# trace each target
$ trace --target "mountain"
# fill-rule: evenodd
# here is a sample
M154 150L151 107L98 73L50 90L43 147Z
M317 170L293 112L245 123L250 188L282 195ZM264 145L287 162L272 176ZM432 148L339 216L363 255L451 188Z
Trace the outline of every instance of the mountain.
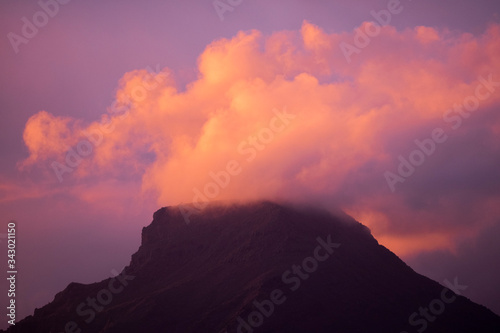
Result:
M72 283L51 302L10 328L7 332L98 332L102 333L159 332L249 333L254 332L360 333L467 332L473 333L500 332L500 318L486 308L458 295L462 289L458 280L453 278L444 286L416 273L395 255L376 241L366 226L343 214L333 215L320 209L285 205L269 202L258 202L249 204L213 204L185 219L187 206L163 208L154 213L152 224L142 229L142 244L119 276L88 285Z

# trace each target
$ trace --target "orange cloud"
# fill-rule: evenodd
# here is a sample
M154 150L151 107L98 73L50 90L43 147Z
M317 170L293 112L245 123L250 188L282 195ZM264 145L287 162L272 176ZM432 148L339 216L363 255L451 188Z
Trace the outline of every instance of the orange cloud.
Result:
M29 165L36 162L61 153L67 150L68 145L74 143L74 134L75 126L71 126L74 122L71 118L65 117L56 117L45 111L41 111L28 119L23 136L24 141L30 153L29 158L23 162L23 166Z
M324 204L334 204L352 213L356 217L379 216L367 222L377 234L405 254L421 249L450 247L452 236L463 232L449 228L454 222L440 211L451 212L462 204L468 194L472 199L466 204L472 211L493 210L480 203L485 197L498 204L498 196L491 196L484 179L477 179L482 185L472 194L464 184L460 189L465 195L444 203L454 185L444 170L455 172L460 176L474 172L474 166L462 163L459 142L475 137L477 126L482 128L482 146L485 152L498 152L499 121L494 108L500 104L500 90L489 95L461 129L453 132L443 118L445 112L474 92L481 76L500 80L500 26L492 26L481 36L456 35L426 27L398 31L389 25L380 29L380 33L348 63L339 47L339 43L352 41L355 33L328 34L306 21L299 32L284 31L264 37L259 31L241 32L233 38L213 41L198 59L199 78L181 90L177 89L173 72L167 69L154 73L144 70L127 73L120 82L115 102L101 120L84 126L74 119L55 117L42 110L26 123L24 139L30 153L23 165L56 161L61 164L59 181L110 179L139 182L144 193L153 193L159 205L208 200L244 200L261 198L320 201ZM430 158L397 195L390 192L383 176L385 170L397 168L398 156L415 149L414 140L426 138L435 127L443 127L454 140L438 148L442 153ZM470 221L470 231L492 222L490 214L482 212L480 221ZM68 146L85 153L78 162L67 158ZM410 239L401 231L406 226L409 232L421 231L425 236ZM456 159L462 167L450 166L446 154ZM494 159L484 161L484 172L489 172ZM94 197L80 188L79 192L86 201ZM113 193L100 187L98 193ZM411 220L413 225L401 223Z

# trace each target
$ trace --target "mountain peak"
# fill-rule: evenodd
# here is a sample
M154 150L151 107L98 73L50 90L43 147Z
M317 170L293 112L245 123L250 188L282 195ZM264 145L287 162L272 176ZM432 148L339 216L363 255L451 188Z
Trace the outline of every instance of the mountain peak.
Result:
M73 328L91 332L236 332L241 333L262 332L416 332L425 328L426 332L499 332L500 318L485 308L476 304L433 281L416 273L395 255L377 242L366 227L345 215L333 215L326 211L308 206L301 207L265 201L243 204L215 203L193 213L185 221L186 211L194 207L179 206L162 208L155 212L151 224L143 229L141 246L120 276L89 285L71 284L49 304L11 328L8 332L34 332L63 331L68 322L75 323ZM424 304L434 306L432 320L418 312ZM94 310L84 302L93 296L102 301ZM102 298L104 294L113 296L109 299Z

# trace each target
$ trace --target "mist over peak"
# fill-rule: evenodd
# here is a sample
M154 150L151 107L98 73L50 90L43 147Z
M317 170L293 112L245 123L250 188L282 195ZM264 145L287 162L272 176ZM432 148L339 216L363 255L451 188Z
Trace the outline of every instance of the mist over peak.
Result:
M154 212L152 224L143 228L141 245L128 266L117 276L90 285L72 283L50 303L6 332L32 332L60 331L68 322L76 329L98 332L201 332L278 332L366 332L399 331L413 327L427 328L429 332L454 331L458 329L462 332L496 332L500 327L500 317L459 295L461 289L449 289L460 284L443 286L416 273L396 256L376 241L365 226L346 216L337 217L324 210L308 207L284 206L267 200L244 204L220 203L209 205L187 225L179 206L164 207ZM423 304L429 304L434 317L432 322L416 311ZM436 309L431 304L442 304ZM85 297L96 294L96 298Z

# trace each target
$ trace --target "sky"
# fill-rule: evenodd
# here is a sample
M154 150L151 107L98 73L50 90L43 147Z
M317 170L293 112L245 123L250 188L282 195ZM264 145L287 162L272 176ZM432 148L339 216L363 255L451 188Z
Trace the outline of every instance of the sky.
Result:
M311 1L220 0L153 1L4 1L0 5L0 115L0 238L2 251L7 251L5 235L9 221L16 221L18 280L18 315L20 319L47 303L71 282L88 283L101 280L124 268L140 244L140 230L151 222L153 212L160 207L194 202L198 210L212 200L241 201L266 199L313 203L331 210L341 209L369 227L375 237L417 271L439 282L456 278L468 287L464 295L500 314L500 246L497 241L500 236L500 115L500 4L494 0Z

